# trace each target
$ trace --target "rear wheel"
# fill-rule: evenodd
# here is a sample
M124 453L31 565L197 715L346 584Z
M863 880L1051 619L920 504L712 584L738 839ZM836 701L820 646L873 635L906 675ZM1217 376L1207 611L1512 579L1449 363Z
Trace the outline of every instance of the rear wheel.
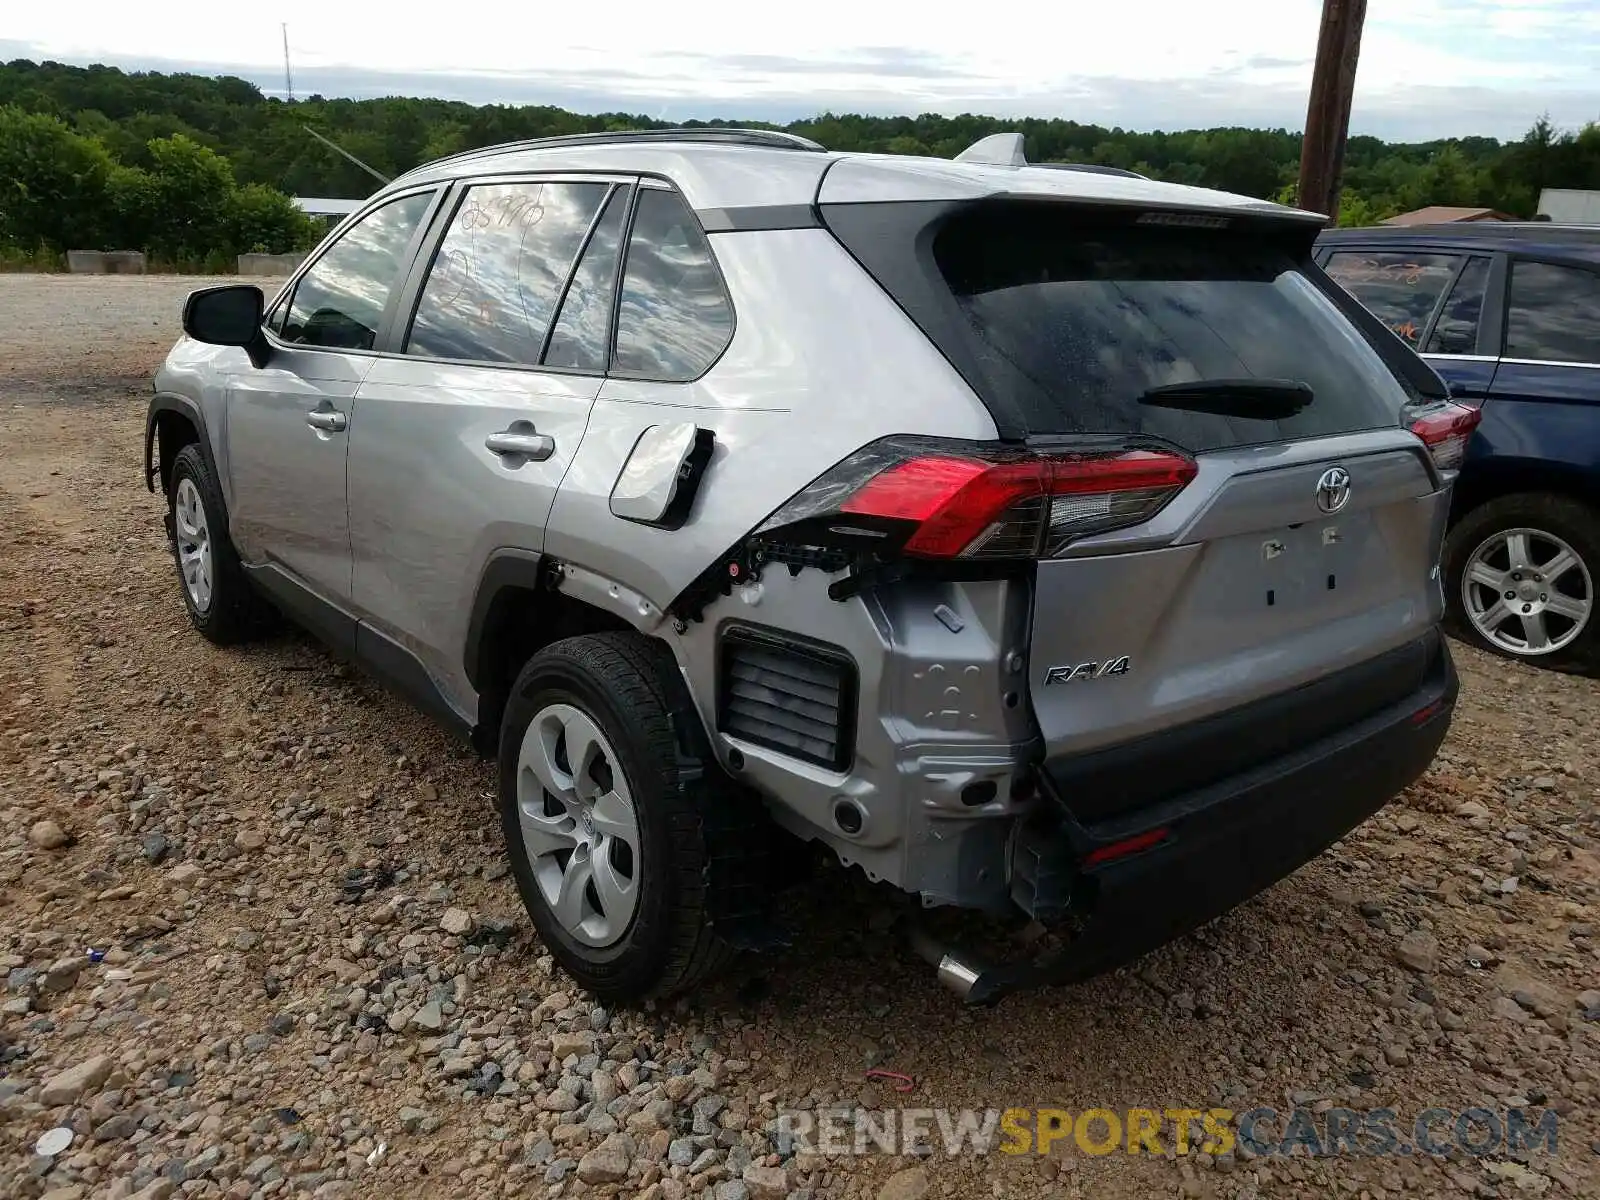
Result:
M1600 581L1600 513L1580 502L1549 494L1531 493L1501 497L1469 512L1450 532L1444 552L1446 595L1452 629L1460 636L1492 652L1538 665L1561 669L1592 667L1600 662L1600 614L1595 585Z
M606 1000L626 1002L681 991L722 966L733 952L712 926L712 845L717 825L712 811L722 798L675 726L671 664L646 638L609 633L565 639L536 654L521 671L506 706L498 752L503 832L518 890L544 944L578 983Z

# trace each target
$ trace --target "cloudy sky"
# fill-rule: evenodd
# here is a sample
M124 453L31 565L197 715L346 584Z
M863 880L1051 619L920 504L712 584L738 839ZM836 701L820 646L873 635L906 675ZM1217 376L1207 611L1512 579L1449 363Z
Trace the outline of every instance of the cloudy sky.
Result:
M980 113L1052 116L1140 129L1180 129L1215 125L1302 126L1321 0L1055 0L992 0L947 7L901 0L811 0L797 7L738 0L611 0L569 7L472 0L425 7L402 0L362 5L282 0L270 5L163 0L62 2L7 5L0 56L239 74L278 94L283 89L280 21L287 22L297 94L354 95L425 94L478 102L548 103L583 111L625 110L676 119L722 116L782 121L823 111ZM1370 0L1351 126L1355 132L1407 139L1474 133L1517 138L1544 111L1563 128L1600 118L1600 0Z

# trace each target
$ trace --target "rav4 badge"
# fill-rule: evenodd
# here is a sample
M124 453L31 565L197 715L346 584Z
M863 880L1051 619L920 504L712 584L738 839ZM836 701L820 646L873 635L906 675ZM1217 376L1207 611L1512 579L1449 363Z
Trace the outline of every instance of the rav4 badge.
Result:
M1126 674L1130 668L1129 656L1123 655L1100 662L1089 661L1070 666L1065 665L1049 667L1046 671L1044 679L1045 686L1104 678Z

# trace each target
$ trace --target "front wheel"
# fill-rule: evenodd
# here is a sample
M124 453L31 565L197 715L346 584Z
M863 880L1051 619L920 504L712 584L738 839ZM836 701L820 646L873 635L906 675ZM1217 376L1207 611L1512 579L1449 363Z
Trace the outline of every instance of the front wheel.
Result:
M169 496L168 532L187 614L195 629L215 645L232 645L249 640L271 627L272 609L251 587L229 536L223 499L216 480L197 444L189 444L180 450L173 463Z
M1600 514L1585 504L1559 496L1533 493L1505 496L1472 510L1450 531L1443 555L1447 604L1452 630L1467 640L1500 655L1558 669L1589 668L1600 663L1600 614L1597 610L1596 583L1600 578Z
M707 811L717 798L692 757L682 753L672 716L670 665L647 639L631 634L598 634L559 641L532 657L518 676L505 710L499 745L499 786L504 832L516 886L542 940L561 966L587 989L609 1002L630 1002L679 992L720 967L733 952L712 928Z

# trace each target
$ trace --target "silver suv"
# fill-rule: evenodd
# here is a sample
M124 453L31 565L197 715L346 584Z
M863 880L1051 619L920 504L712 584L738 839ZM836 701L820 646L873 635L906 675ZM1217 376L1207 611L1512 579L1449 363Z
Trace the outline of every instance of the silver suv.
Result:
M916 901L1035 920L1065 933L1048 956L998 963L918 929L914 944L969 1001L1104 971L1230 908L1319 853L1423 772L1446 733L1457 685L1442 636L1439 555L1451 477L1477 413L1451 405L1439 379L1311 261L1320 218L1266 202L1124 175L1026 165L1018 134L989 137L953 161L834 152L778 132L702 129L576 136L478 150L428 164L386 187L325 240L270 305L248 284L195 291L150 405L145 471L170 500L169 531L191 621L213 643L237 643L285 614L497 756L505 838L519 891L546 946L581 984L612 1000L671 994L762 937L786 846L807 841Z

